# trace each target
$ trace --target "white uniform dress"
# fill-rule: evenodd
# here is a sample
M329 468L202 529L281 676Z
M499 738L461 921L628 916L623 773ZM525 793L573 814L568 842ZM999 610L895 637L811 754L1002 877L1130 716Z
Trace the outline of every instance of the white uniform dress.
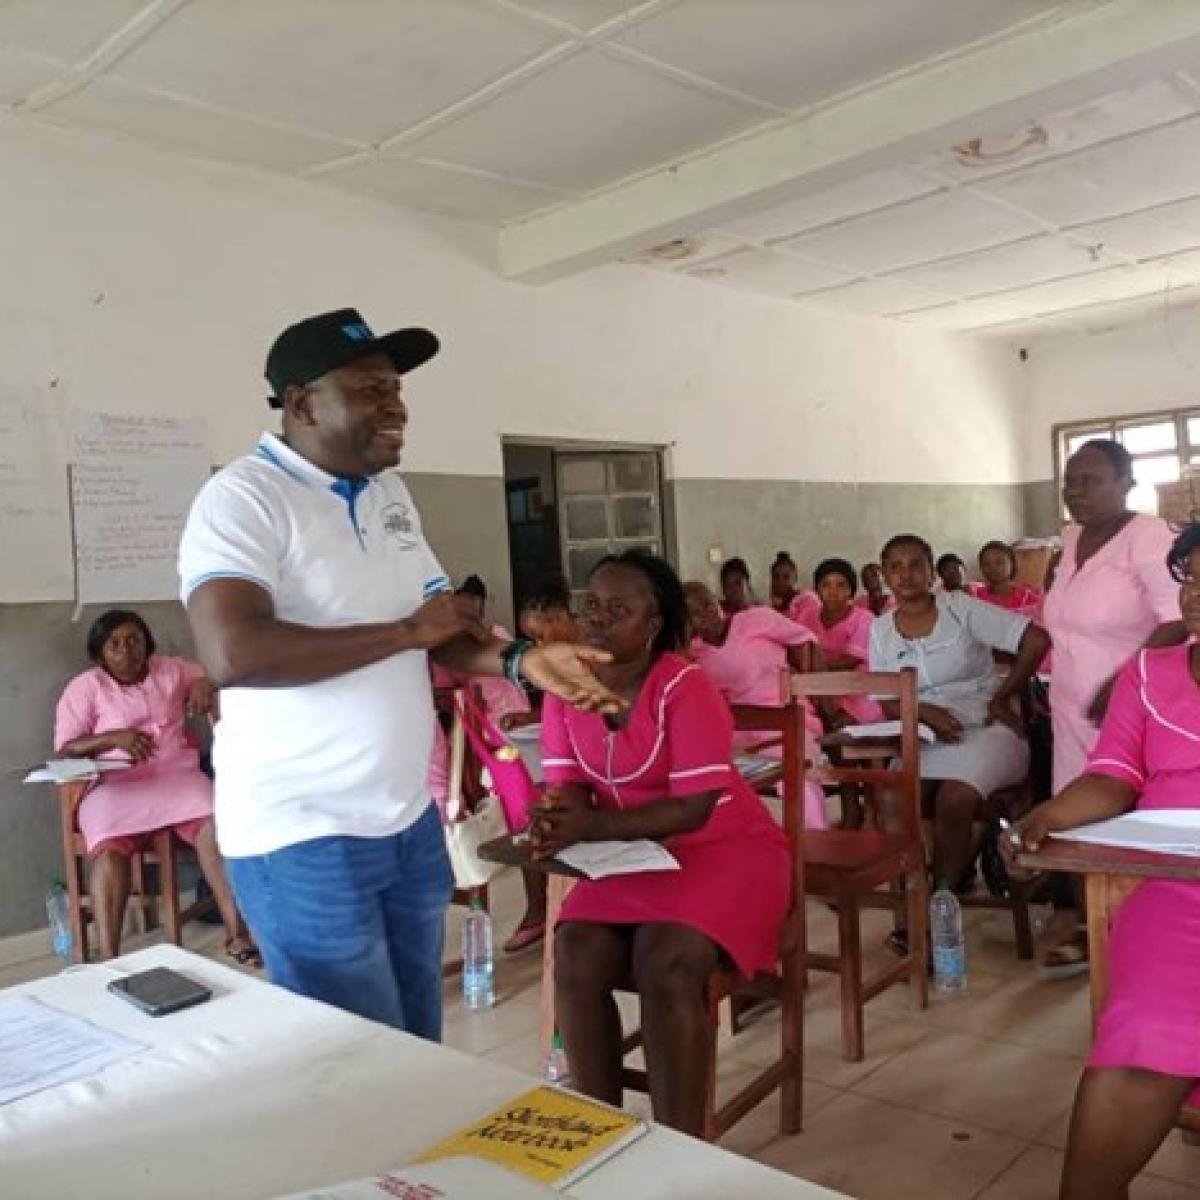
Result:
M958 781L974 787L983 797L1024 780L1029 770L1029 744L1005 724L987 724L987 707L1000 682L991 652L1015 653L1030 619L975 599L964 592L936 592L937 618L933 631L921 638L905 638L897 629L892 611L875 618L870 632L870 669L891 672L916 667L920 702L947 708L963 725L962 741L955 743L921 744L921 778Z

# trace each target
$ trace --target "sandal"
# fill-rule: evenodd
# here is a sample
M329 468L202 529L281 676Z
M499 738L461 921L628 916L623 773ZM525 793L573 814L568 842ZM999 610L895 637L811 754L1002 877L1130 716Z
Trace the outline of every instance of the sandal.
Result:
M1042 961L1042 973L1050 978L1059 980L1073 978L1088 972L1090 965L1089 947L1085 929L1080 927L1068 939L1050 951Z
M229 939L225 944L225 954L241 966L247 966L257 969L263 969L263 960L260 952L256 946L250 943L235 948L234 943L236 939Z
M519 925L512 935L504 942L502 948L505 953L516 953L540 943L544 939L546 926L544 920L538 923L527 925Z

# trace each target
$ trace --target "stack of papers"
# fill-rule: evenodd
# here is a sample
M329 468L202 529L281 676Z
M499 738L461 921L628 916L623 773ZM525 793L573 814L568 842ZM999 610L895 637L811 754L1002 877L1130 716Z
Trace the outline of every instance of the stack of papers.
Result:
M893 720L845 726L842 731L853 739L875 739L898 738L902 736L903 729L901 720ZM930 727L922 723L917 726L918 737L922 742L936 743L936 735Z
M36 783L47 782L62 783L90 779L104 772L129 769L132 764L125 760L101 760L86 758L73 758L69 759L48 760L44 767L34 769L24 779L24 783Z
M778 775L782 769L780 758L771 758L761 755L746 753L737 755L734 760L734 766L741 776L747 783L754 784L757 780L774 775Z
M558 861L579 871L589 879L650 871L670 871L680 869L678 861L660 843L647 839L630 841L602 841L577 843L558 852L555 857Z
M1184 856L1200 857L1200 809L1165 809L1134 812L1052 835L1055 839Z
M385 1200L389 1197L412 1197L418 1200L482 1200L547 1200L560 1194L551 1188L522 1177L493 1162L468 1157L452 1157L435 1162L393 1170L383 1175L295 1194L283 1200Z

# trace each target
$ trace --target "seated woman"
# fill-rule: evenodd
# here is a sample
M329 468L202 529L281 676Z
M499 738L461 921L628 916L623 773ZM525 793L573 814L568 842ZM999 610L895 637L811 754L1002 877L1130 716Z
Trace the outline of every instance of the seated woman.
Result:
M882 569L878 563L867 563L861 568L860 575L863 591L855 601L856 605L868 610L875 616L879 616L895 607L895 600L885 589Z
M149 835L166 828L195 848L202 872L212 891L226 931L225 951L239 963L262 964L241 920L215 839L212 781L200 770L197 751L187 738L186 718L215 713L216 693L198 665L181 658L159 655L149 627L135 611L111 610L94 621L87 637L87 651L95 666L69 681L58 703L54 739L58 756L116 758L134 764L127 770L107 772L85 794L77 814L90 863L89 884L103 957L116 957L130 888L130 857L149 844Z
M771 585L771 607L794 621L802 621L820 606L815 592L798 590L799 571L796 564L788 552L780 550L770 569Z
M976 598L999 607L1033 618L1038 614L1042 601L1042 593L1038 590L1015 580L1017 566L1015 554L1010 546L998 539L986 543L979 551L978 560L983 582L972 587L970 591Z
M1097 1025L1093 1047L1076 1094L1060 1196L1065 1200L1125 1200L1130 1185L1172 1129L1185 1101L1200 1102L1200 883L1149 878L1122 904L1112 925L1108 950L1109 993ZM1017 825L1023 846L1035 850L1047 835L1136 810L1195 809L1200 791L1200 643L1200 524L1191 524L1178 536L1167 559L1172 573L1181 583L1181 611L1190 641L1184 645L1140 651L1118 676L1097 742L1082 775Z
M984 803L992 793L1023 781L1029 770L1029 751L1013 703L1035 671L1050 642L1046 633L1029 619L980 602L961 591L933 591L934 563L930 545L917 535L905 534L891 538L882 551L883 570L898 606L894 612L876 618L871 626L870 669L887 672L916 667L919 692L919 719L936 734L936 745L922 745L920 768L933 818L933 865L935 877L958 889L968 885L974 856L973 823L984 816ZM1012 666L1002 681L994 667L993 650L1016 655ZM899 717L897 700L884 703L886 716Z
M969 592L966 577L966 569L964 561L955 553L945 553L938 557L936 564L936 571L942 590L946 592Z
M854 603L858 580L852 565L844 559L830 558L820 563L814 573L814 585L821 606L805 615L802 622L813 634L821 651L826 671L865 670L868 658L872 617L869 611ZM882 715L879 704L866 696L842 697L839 704L850 720L861 723L879 721Z
M780 932L790 901L791 867L787 839L732 765L732 724L728 708L699 667L680 656L686 635L686 612L681 583L664 559L633 551L602 561L592 573L581 619L586 642L613 656L595 674L629 706L618 718L580 712L549 696L544 703L542 740L550 808L538 812L532 830L534 852L545 856L580 841L651 838L664 842L682 869L580 881L566 900L556 934L556 1008L575 1088L617 1106L622 1099L622 1031L613 990L631 986L638 991L654 1120L697 1136L701 1132L709 1064L706 982L724 956L748 975L777 966Z
M788 672L802 669L801 647L815 642L811 631L764 606L744 610L732 616L724 616L711 591L701 582L690 582L683 585L690 637L688 652L729 703L780 707L785 701ZM805 800L805 822L810 829L827 827L823 790L814 783L807 784ZM742 749L764 740L761 733L739 732L734 734L734 749ZM824 731L820 718L810 707L806 714L806 725L813 738L819 739Z

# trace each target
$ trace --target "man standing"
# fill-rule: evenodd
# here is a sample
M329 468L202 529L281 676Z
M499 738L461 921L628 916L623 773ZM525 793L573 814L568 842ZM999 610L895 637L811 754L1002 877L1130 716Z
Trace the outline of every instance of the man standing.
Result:
M282 409L282 438L264 433L255 451L221 470L201 489L189 516L180 551L182 590L200 659L223 695L214 749L218 838L236 894L274 983L430 1039L440 1038L444 917L453 887L443 834L425 784L435 722L426 654L458 672L522 677L587 709L614 704L587 667L597 652L565 645L533 649L528 642L500 643L450 596L445 573L426 543L412 499L397 471L407 417L400 379L438 352L438 339L426 329L405 329L377 338L355 310L345 309L309 318L287 328L271 347L266 364L272 407Z

